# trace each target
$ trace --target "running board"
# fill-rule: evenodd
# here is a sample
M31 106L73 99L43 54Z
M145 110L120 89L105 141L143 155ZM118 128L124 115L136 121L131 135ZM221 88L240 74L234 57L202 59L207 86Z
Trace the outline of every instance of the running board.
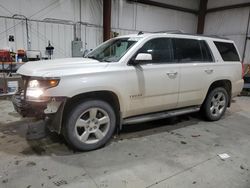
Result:
M200 107L194 106L196 107L192 107L184 108L180 109L172 110L161 112L150 114L142 115L129 118L127 118L123 120L123 124L134 124L146 122L151 121L167 118L180 115L196 112L200 110Z

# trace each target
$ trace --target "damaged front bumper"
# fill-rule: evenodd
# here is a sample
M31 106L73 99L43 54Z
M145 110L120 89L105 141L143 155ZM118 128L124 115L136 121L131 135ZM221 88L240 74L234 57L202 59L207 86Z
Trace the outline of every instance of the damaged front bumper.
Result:
M24 117L35 117L39 119L43 119L46 120L48 128L52 131L55 132L60 133L61 131L63 112L64 108L67 98L65 97L47 97L46 99L34 101L28 100L26 99L24 90L20 90L14 94L12 98L12 102L15 109L18 113Z

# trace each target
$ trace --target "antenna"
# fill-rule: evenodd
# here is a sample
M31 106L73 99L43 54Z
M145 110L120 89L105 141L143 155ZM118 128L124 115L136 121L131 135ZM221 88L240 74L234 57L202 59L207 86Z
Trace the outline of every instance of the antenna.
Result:
M139 35L145 34L142 32L144 31L139 31L138 34Z

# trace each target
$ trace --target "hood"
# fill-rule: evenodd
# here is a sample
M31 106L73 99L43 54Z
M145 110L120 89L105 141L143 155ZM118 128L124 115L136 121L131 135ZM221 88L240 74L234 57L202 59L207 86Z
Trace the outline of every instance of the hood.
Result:
M28 62L23 65L18 69L17 73L22 75L38 77L58 77L70 75L74 75L86 73L99 72L105 68L106 66L107 68L108 63L104 62L99 62L99 61L87 58L63 58L65 59L47 60Z

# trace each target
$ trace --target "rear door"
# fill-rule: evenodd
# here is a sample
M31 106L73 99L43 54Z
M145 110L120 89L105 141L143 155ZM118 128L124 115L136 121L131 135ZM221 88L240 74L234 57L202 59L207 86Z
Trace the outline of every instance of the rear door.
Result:
M212 79L214 71L214 66L213 68L214 61L209 48L206 41L202 40L182 38L174 38L173 40L174 54L174 58L176 62L180 65L180 78L178 103L177 108L196 105L200 105L204 99L205 94L210 82L208 81Z

